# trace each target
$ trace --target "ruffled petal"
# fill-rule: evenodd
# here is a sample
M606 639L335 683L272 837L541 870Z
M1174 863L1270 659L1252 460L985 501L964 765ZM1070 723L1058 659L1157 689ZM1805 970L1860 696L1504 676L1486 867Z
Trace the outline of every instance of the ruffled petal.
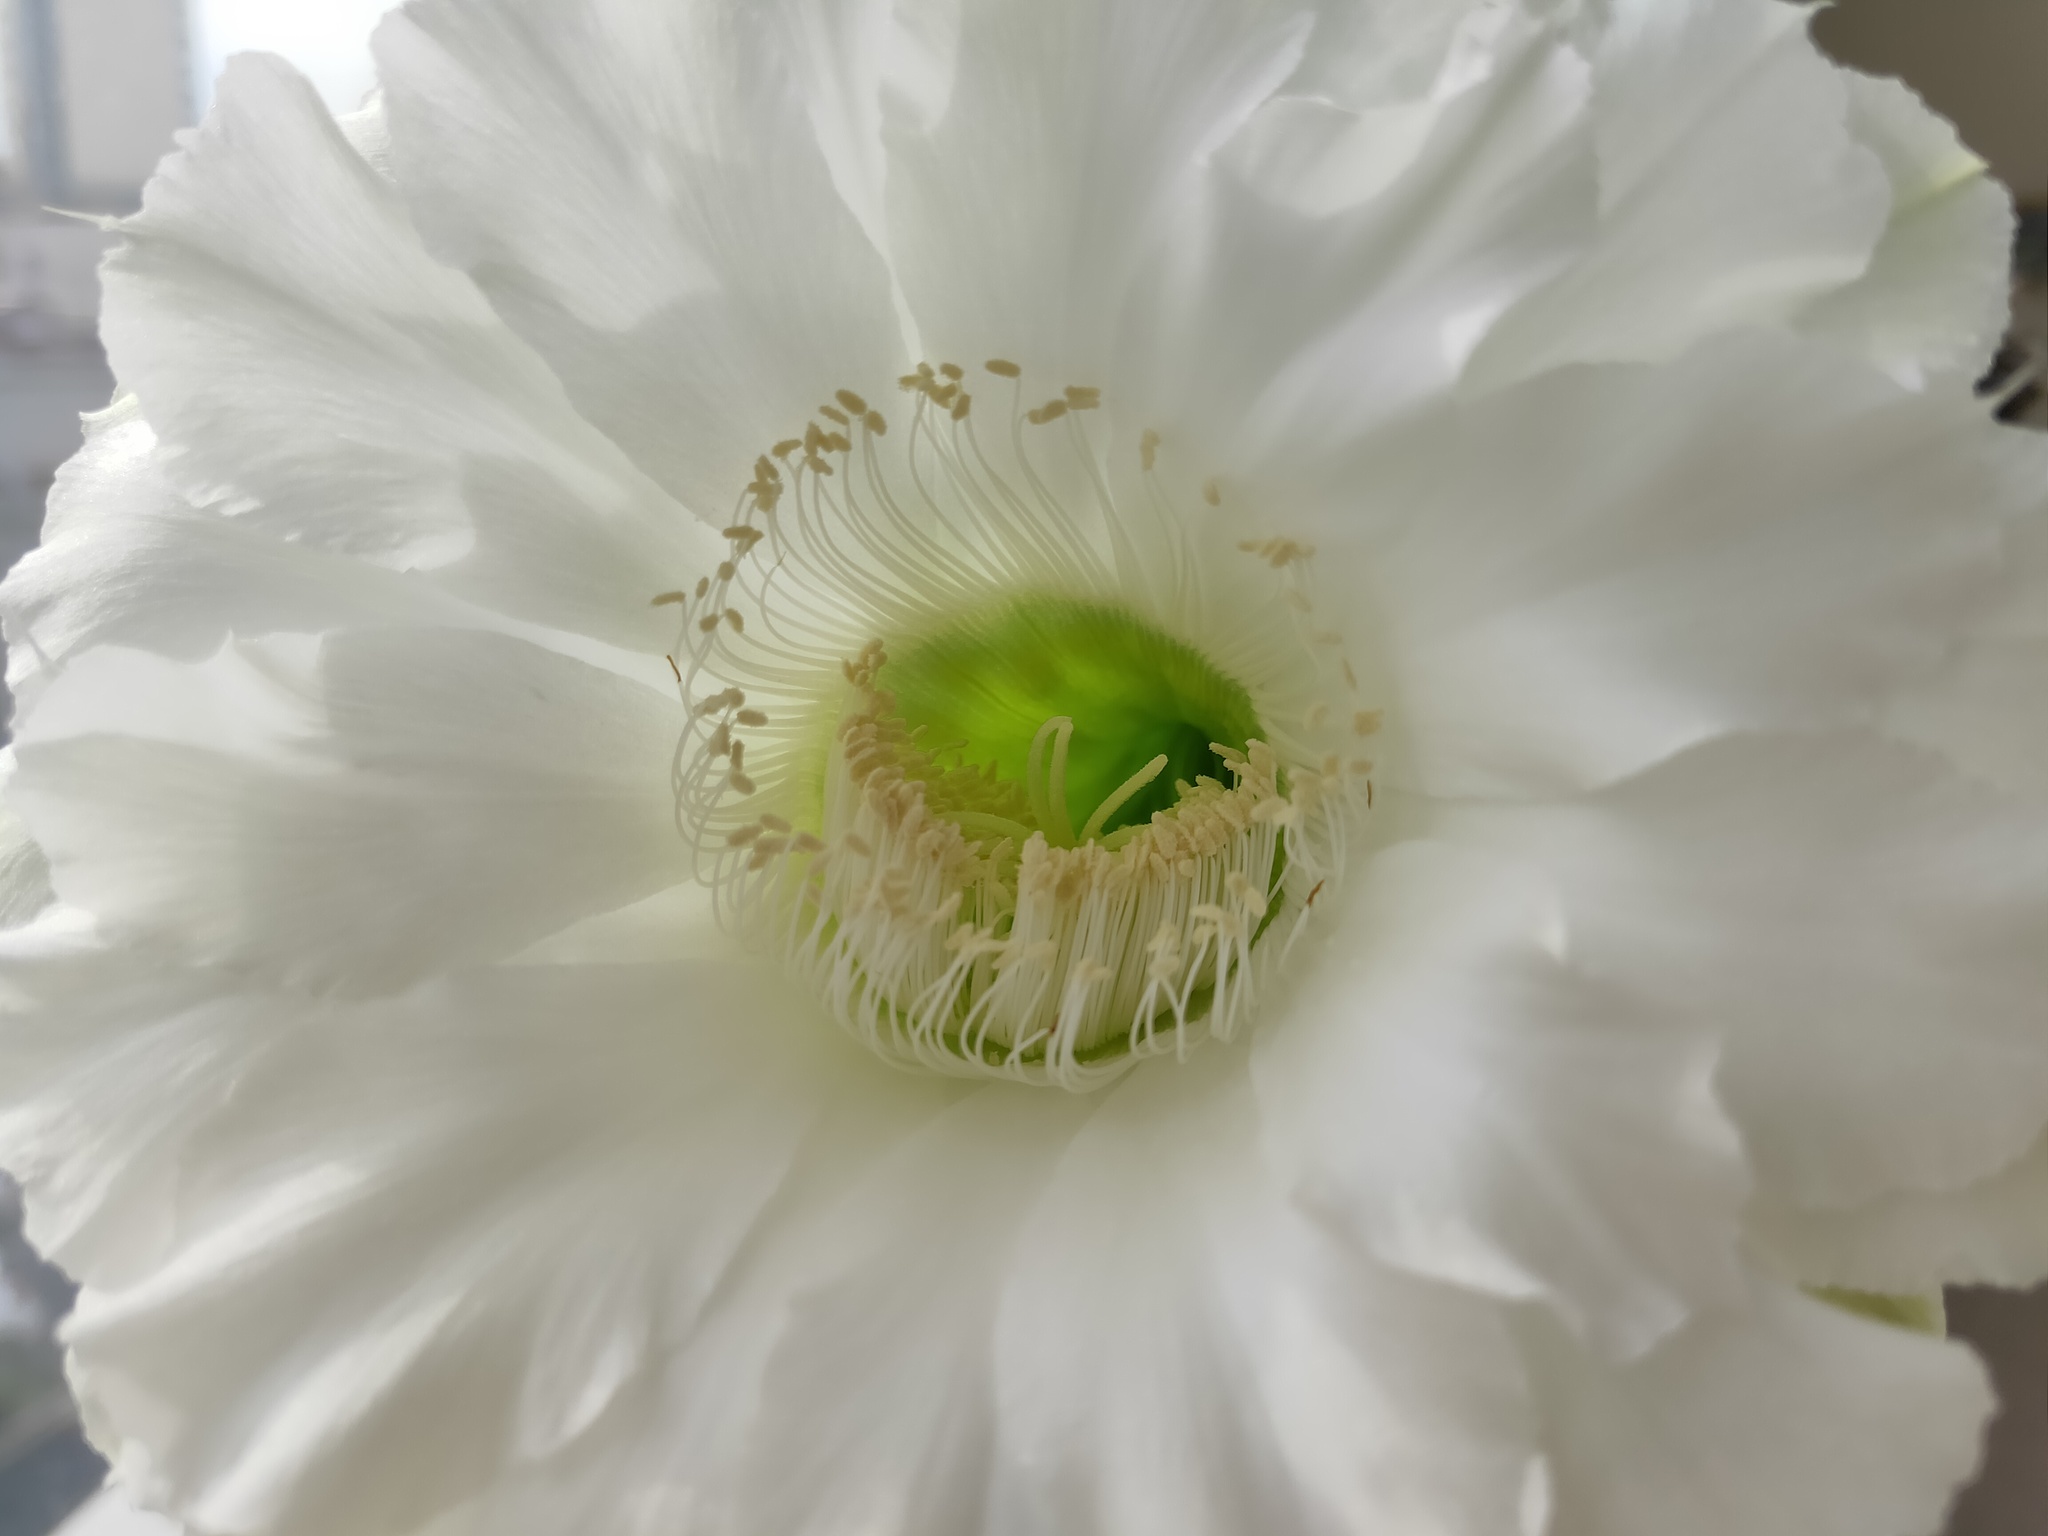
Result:
M179 1527L162 1517L136 1508L116 1488L103 1491L72 1515L58 1531L56 1536L179 1536Z
M276 536L402 568L430 570L449 589L512 615L659 652L673 630L647 599L717 561L715 542L574 412L547 366L503 326L472 282L429 257L391 187L356 154L306 82L277 60L248 56L230 65L208 121L165 166L106 266L104 332L114 365L164 444L163 470L184 497Z
M884 17L878 7L834 4L532 0L435 1L391 16L374 39L390 119L392 164L408 204L438 255L469 272L510 324L547 358L581 411L699 516L720 522L770 444L789 436L839 387L876 393L902 372L903 343L886 267L838 190L818 134L847 149L877 87L815 68L841 28L849 44Z
M188 954L303 984L355 993L395 990L457 963L504 954L574 921L642 898L689 875L667 782L680 708L651 675L641 683L508 636L477 631L349 631L294 645L239 641L199 666L106 647L74 662L24 730L11 800L51 859L57 891L113 929L175 943Z
M0 609L8 643L8 687L16 702L17 729L70 658L101 644L122 645L195 661L215 651L230 634L313 633L346 624L461 622L467 608L434 585L378 564L277 537L251 520L195 508L169 484L156 438L131 398L87 421L85 446L56 477L41 542L0 581Z
M811 1179L861 1160L856 1121L898 1137L955 1094L889 1074L823 1026L764 969L727 958L673 966L525 967L440 981L389 1004L336 1006L257 995L198 996L176 1017L158 1015L165 993L125 994L123 977L89 1009L7 1020L10 1048L41 1034L51 1050L39 1073L7 1080L0 1158L23 1169L37 1236L86 1283L69 1336L88 1421L133 1490L209 1531L410 1532L484 1494L497 1531L569 1529L514 1493L573 1488L595 1463L611 1472L610 1505L589 1528L613 1528L652 1485L647 1455L684 1452L666 1383L720 1310L742 1309L760 1287L736 1277L807 1160ZM771 1324L736 1330L754 1350L776 1337ZM703 1392L717 1381L699 1368L675 1378ZM158 1105L146 1136L131 1111Z
M1755 336L1717 342L1668 367L1583 369L1549 376L1367 442L1330 479L1318 502L1301 502L1286 531L1315 539L1322 577L1355 604L1353 649L1376 659L1391 688L1388 781L1447 796L1531 796L1606 783L1730 729L1864 720L1890 693L1940 660L1949 635L1992 597L2002 516L2039 492L2016 476L2000 430L1963 398L1917 396L1813 343Z
M1800 1208L1781 1201L1763 1200L1749 1214L1750 1227L1764 1244L1807 1283L1895 1295L1922 1295L1949 1285L1990 1285L2025 1289L2048 1277L2048 1141L2042 1140L2017 1161L1988 1178L1953 1191L1897 1193L1845 1209Z
M1973 381L1987 366L2007 326L2014 217L2011 196L1958 138L1952 125L1934 114L1903 83L1848 73L1850 131L1882 162L1892 190L1892 215L1864 276L1822 297L1800 317L1800 328L1854 347L1908 387L1922 387L1932 376L1947 375Z
M1268 1139L1303 1202L1394 1265L1508 1298L1543 1300L1603 1349L1637 1353L1679 1325L1690 1312L1739 1294L1735 1247L1747 1181L1737 1137L1713 1097L1713 1038L1674 1027L1669 1011L1571 965L1560 904L1538 877L1449 846L1413 842L1378 855L1326 941L1330 951L1309 987L1259 1039L1255 1066Z
M1977 1463L1980 1431L1994 1404L1985 1372L1963 1347L1859 1319L1759 1277L1750 1303L1738 1312L1700 1318L1650 1357L1621 1368L1575 1347L1564 1333L1535 1316L1522 1331L1555 1482L1554 1536L1729 1536L1932 1536L1953 1493Z
M1558 883L1572 951L1583 963L1725 1037L1719 1087L1764 1185L1792 1204L1845 1207L1902 1191L1954 1189L1990 1176L2021 1155L2048 1122L2048 1043L2038 1025L2048 976L2048 829L2036 812L1959 776L1934 754L1863 731L1735 738L1698 748L1636 779L1574 805L1438 811L1437 830L1530 860Z
M1184 219L1209 157L1298 64L1311 19L1293 3L1192 0L1164 7L1141 0L933 0L906 8L935 47L929 79L897 82L886 101L887 203L890 253L923 346L931 356L972 364L994 354L1051 374L1044 385L1104 384L1139 281L1159 267L1162 241Z
M1524 1393L1498 1309L1478 1299L1408 1279L1338 1246L1289 1205L1262 1165L1256 1107L1239 1053L1215 1049L1184 1066L1140 1071L1117 1089L1072 1143L1020 1235L1005 1285L996 1339L1000 1442L988 1536L1237 1536L1248 1531L1326 1533L1411 1529L1467 1536L1517 1531L1534 1470Z
M1849 132L1847 87L1808 37L1809 17L1774 0L1612 0L1593 48L1595 116L1601 183L1600 233L1582 260L1493 331L1472 361L1471 384L1493 387L1571 362L1668 358L1707 336L1734 327L1786 323L1816 296L1860 277L1886 225L1891 191L1881 165Z
M1230 147L1204 206L1206 220L1177 253L1183 269L1151 280L1153 290L1127 307L1157 313L1155 332L1125 343L1145 381L1139 392L1171 440L1176 428L1194 438L1213 464L1242 477L1299 471L1303 455L1319 461L1455 385L1490 328L1579 255L1593 232L1595 184L1586 123L1587 74L1577 54L1539 29L1513 32L1473 63L1461 85L1389 155L1388 124L1334 105L1290 97L1267 105Z
M18 763L13 746L0 750L0 930L16 927L33 917L53 900L47 858L30 836L6 796Z

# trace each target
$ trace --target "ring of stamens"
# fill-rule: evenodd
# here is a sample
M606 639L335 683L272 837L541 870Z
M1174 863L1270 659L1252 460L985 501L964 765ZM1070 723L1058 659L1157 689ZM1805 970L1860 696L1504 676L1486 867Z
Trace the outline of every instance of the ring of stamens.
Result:
M1169 759L1160 752L1101 795L1090 814L1067 804L1073 719L1054 713L1040 723L1020 774L967 765L906 721L884 678L889 652L879 639L832 654L851 624L915 631L936 600L967 606L1022 589L1083 590L1112 600L1126 590L1133 536L1076 418L1101 404L1097 390L1077 388L1012 413L1008 476L977 439L963 369L923 366L900 382L917 402L903 454L907 500L880 468L885 419L853 391L840 391L805 430L762 456L726 530L728 558L693 588L656 597L683 610L674 665L688 711L673 767L677 817L729 922L774 944L845 1025L885 1057L937 1070L1085 1088L1139 1060L1238 1032L1342 864L1348 825L1371 799L1370 762L1327 749L1333 735L1371 736L1380 716L1356 705L1357 677L1334 637L1316 631L1304 574L1313 550L1287 537L1236 541L1277 572L1302 650L1353 697L1337 707L1324 691L1276 738L1209 743L1218 771L1175 782L1171 805L1127 826L1133 796L1157 804ZM1025 432L1064 422L1099 528L1091 539L1029 452ZM1138 445L1155 525L1172 535L1167 567L1184 584L1197 561L1155 475L1161 439L1147 431ZM770 603L776 583L796 577L804 604ZM989 373L1018 386L1022 371L997 359ZM812 723L821 712L839 723L826 741ZM1211 479L1201 497L1220 507L1222 488Z

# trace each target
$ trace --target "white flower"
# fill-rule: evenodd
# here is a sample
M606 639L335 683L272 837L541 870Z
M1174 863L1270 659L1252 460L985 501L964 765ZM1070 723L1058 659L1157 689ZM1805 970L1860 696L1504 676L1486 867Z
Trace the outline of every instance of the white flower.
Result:
M2044 510L2041 445L1992 427L1962 387L1994 331L2005 199L1897 88L1838 76L1768 0L1612 0L1607 6L1198 0L418 0L379 33L383 103L338 128L282 65L243 59L107 265L106 338L126 390L59 482L43 544L0 588L20 709L6 861L0 1160L25 1180L35 1238L85 1284L69 1339L88 1420L126 1486L205 1533L1173 1536L1412 1531L1474 1536L1906 1536L1931 1529L1972 1459L1988 1392L1965 1352L1812 1301L1801 1283L1898 1288L2048 1270L2022 1202L2048 1111L2048 817L1992 768L1981 703L1941 671L2009 639L2041 587L2003 556L2008 530Z

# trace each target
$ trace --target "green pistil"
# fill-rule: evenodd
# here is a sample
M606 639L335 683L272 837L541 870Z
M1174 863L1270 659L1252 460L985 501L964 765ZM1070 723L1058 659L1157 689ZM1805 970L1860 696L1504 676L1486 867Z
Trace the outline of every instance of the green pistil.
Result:
M1206 777L1228 785L1232 777L1211 743L1242 751L1261 731L1248 693L1191 648L1115 605L1022 595L950 621L922 635L896 639L878 680L925 748L944 757L956 750L971 765L991 764L996 778L1022 790L1032 824L1058 845L1080 840L1076 828L1102 838L1175 806L1179 785ZM1091 816L1128 788L1129 794L1092 824ZM1050 725L1071 720L1071 732Z

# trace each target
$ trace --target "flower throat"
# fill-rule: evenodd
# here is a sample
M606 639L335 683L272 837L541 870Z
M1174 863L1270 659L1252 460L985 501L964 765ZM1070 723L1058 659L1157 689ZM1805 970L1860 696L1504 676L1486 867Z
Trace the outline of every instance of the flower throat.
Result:
M903 379L918 404L896 455L883 454L888 422L851 390L758 464L727 533L729 558L694 590L661 596L684 609L677 673L689 712L674 764L677 817L731 926L775 947L843 1024L887 1059L940 1071L1087 1089L1160 1052L1185 1055L1200 1034L1228 1038L1243 1024L1341 862L1347 822L1370 797L1369 763L1329 748L1378 729L1343 655L1309 640L1308 547L1282 537L1231 541L1227 559L1250 553L1282 578L1278 586L1217 579L1155 473L1160 437L1146 430L1138 444L1143 516L1132 517L1080 421L1101 406L1097 391L1075 388L1034 407L1015 388L1004 453L983 443L961 370L945 366ZM1226 639L1255 664L1247 679L1185 636L1215 628L1213 588L1232 592ZM1021 370L997 361L989 373L1016 386ZM1330 673L1355 697L1332 709ZM1223 501L1212 481L1201 494L1212 513Z

